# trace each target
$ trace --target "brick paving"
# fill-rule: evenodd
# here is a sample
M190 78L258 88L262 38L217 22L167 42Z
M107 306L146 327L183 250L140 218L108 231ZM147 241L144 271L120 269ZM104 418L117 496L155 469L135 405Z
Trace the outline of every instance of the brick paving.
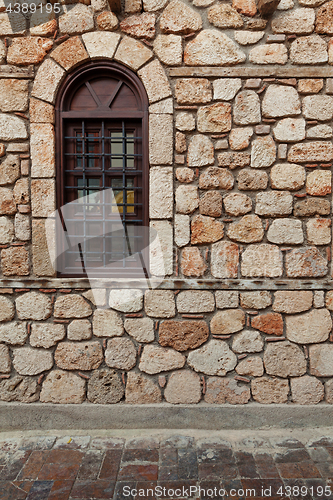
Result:
M238 500L269 498L275 500L282 499L333 499L333 445L333 437L317 437L301 441L295 438L268 437L264 438L246 438L239 440L228 440L217 437L199 438L183 435L176 435L169 437L164 436L133 438L76 436L53 437L47 436L13 438L0 441L0 500L97 500L108 499L121 500L138 498L143 499L163 499L190 498L203 500L232 498Z

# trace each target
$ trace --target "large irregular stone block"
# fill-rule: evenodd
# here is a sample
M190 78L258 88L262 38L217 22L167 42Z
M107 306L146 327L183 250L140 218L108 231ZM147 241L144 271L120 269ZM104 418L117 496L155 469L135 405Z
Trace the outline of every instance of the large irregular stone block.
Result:
M250 389L249 387L239 385L237 381L230 378L222 379L218 377L208 377L206 385L205 402L211 404L222 404L226 403L233 404L246 404L249 400L251 396Z
M241 28L244 23L242 17L238 13L231 5L227 4L217 4L208 9L208 21L216 27L225 29L230 28Z
M280 343L268 344L264 354L264 364L266 372L270 375L277 376L284 378L291 377L297 377L305 374L306 372L307 364L305 356L301 348L289 342L278 342Z
M312 127L307 130L306 137L309 139L328 139L332 138L333 134L332 128L328 125L322 124Z
M244 215L252 210L252 202L251 198L244 194L236 193L232 193L226 196L223 200L224 209L226 213L230 215L237 216Z
M13 322L4 324L5 325L0 325L0 342L5 342L11 345L24 345L28 337L26 322L18 321Z
M307 235L307 239L309 244L318 245L325 245L331 242L331 219L316 218L314 219L309 219L306 224Z
M240 301L241 307L245 308L254 309L264 309L270 306L272 302L271 295L269 291L255 291L251 292L240 292Z
M18 38L14 38L11 45L9 46L7 56L7 63L9 64L21 66L22 65L38 64L43 61L48 52L52 49L53 43L51 40L34 36L32 37Z
M273 130L273 134L275 139L280 142L296 142L301 141L305 139L305 120L302 118L284 118L277 123Z
M40 401L44 403L69 404L79 404L83 402L85 398L85 387L86 383L84 379L73 373L60 370L54 370L48 374L43 383L40 397Z
M181 36L171 34L169 35L158 35L154 42L154 51L162 63L172 66L177 65L181 65L182 61L182 40Z
M288 57L288 53L287 49L283 44L277 43L269 43L271 44L260 45L254 48L250 51L249 58L250 62L263 65L268 64L278 64L283 65L287 63Z
M67 330L67 338L70 340L78 341L83 340L89 340L92 336L92 330L91 323L87 320L74 320L68 325Z
M294 249L286 254L285 266L287 277L291 278L302 277L322 277L326 275L328 271L327 260L322 256L317 248L313 247L304 247L306 248Z
M172 115L166 114L151 114L149 122L149 160L151 165L168 165L172 164L173 156L173 120Z
M31 403L37 401L39 397L39 393L37 384L36 380L30 377L24 377L17 375L9 379L0 381L0 400L10 402L15 401L23 403Z
M28 82L16 79L7 79L0 79L0 107L1 111L5 112L18 111L25 112L28 108Z
M229 152L226 152L218 154L218 165L220 166L227 167L232 170L238 167L244 167L250 165L250 158L251 158L249 153Z
M243 277L277 277L282 276L283 271L282 254L278 246L267 244L259 244L257 245L251 245L246 248L242 255L241 272Z
M160 28L163 33L171 33L184 35L198 31L202 28L202 16L184 3L178 0L172 0L164 10L160 20Z
M231 105L228 103L217 103L208 106L200 107L197 114L197 128L199 132L206 133L221 133L230 131L231 127Z
M199 180L199 189L211 189L217 188L225 190L231 190L234 185L234 179L233 175L229 170L225 168L213 167L209 167L200 175Z
M130 313L137 312L141 310L143 306L143 294L142 290L138 289L111 289L109 296L109 305L111 308L121 312Z
M0 113L0 140L5 141L20 140L24 140L28 138L27 130L25 123L23 119L16 116L11 115L2 113Z
M327 62L328 60L327 46L325 41L321 37L317 35L312 35L310 36L300 37L295 40L291 45L290 50L290 59L293 64L303 65L304 64L311 64L313 65Z
M256 43L261 40L264 36L265 32L263 31L256 31L245 30L241 31L234 31L234 37L237 43L241 45L252 45Z
M307 375L297 378L291 378L291 394L293 402L299 404L317 404L324 399L324 386L321 381L314 377Z
M97 404L111 404L118 403L123 398L125 390L121 380L117 373L115 371L106 369L94 370L88 382L87 399L91 402Z
M230 224L228 228L228 237L232 240L244 243L250 243L259 242L263 239L264 231L261 219L255 215L246 215L237 222Z
M217 99L225 101L229 101L233 99L242 86L242 82L240 78L223 78L221 79L217 79L213 81L214 99Z
M191 138L188 149L187 159L187 163L189 167L201 167L214 164L214 147L212 142L207 136L201 135L196 135Z
M58 19L59 25L59 29L61 33L66 33L71 35L76 34L81 34L85 32L90 31L94 28L94 21L93 14L91 8L81 3L76 4L63 6L64 12Z
M197 215L192 219L191 224L191 244L213 243L223 238L224 232L223 230L224 224L219 221L215 220L213 217L209 217L201 215Z
M18 155L9 154L0 165L0 185L2 186L14 183L20 176L20 160Z
M36 347L42 347L47 349L56 345L57 343L65 338L66 333L64 325L59 324L43 323L32 323L31 328L31 332L29 341L31 346Z
M10 247L1 251L1 265L2 271L5 276L25 276L29 275L30 268L29 254L26 248L20 247Z
M31 134L30 140L31 152L31 177L53 177L55 174L55 142L54 129L53 125L44 123L42 124L36 123L38 124L31 124L30 128Z
M292 213L293 203L293 197L289 192L285 191L268 191L257 194L256 198L256 202L255 213L262 216L268 216L275 217L281 215L289 215Z
M239 299L238 295L239 295L237 291L216 291L215 294L216 303L216 307L222 309L236 308L238 307Z
M324 141L315 141L306 143L296 144L291 147L288 153L288 161L298 163L321 162L329 162L333 160L333 146L330 142Z
M0 322L9 321L13 319L15 314L15 309L14 305L10 299L4 296L0 296Z
M125 395L126 403L131 404L145 404L160 403L162 400L161 392L158 386L149 378L141 374L133 372L129 372L127 376L127 380L126 389Z
M91 58L113 58L119 41L121 37L118 34L106 32L92 32L83 34L82 37L88 53Z
M268 184L268 176L266 172L262 171L255 171L248 169L244 169L239 172L237 177L238 189L241 190L257 191L266 189Z
M52 214L55 210L55 183L54 179L33 179L31 182L31 191L32 213L33 217L47 217Z
M242 332L237 334L233 337L232 348L233 351L239 354L242 353L250 353L261 352L264 346L264 342L261 336L259 331L251 330L243 330Z
M6 345L0 344L0 373L10 373L11 371L11 361L9 352L9 348Z
M332 19L333 11L333 2L330 1L325 3L317 12L316 25L315 29L317 33L333 35L333 23Z
M333 345L329 344L324 344L320 345L313 345L309 346L310 372L313 375L321 377L329 377L333 376Z
M188 291L182 291L177 295L176 299L177 305L177 309L179 313L192 313L213 312L215 308L215 303L214 296L212 292L208 291L186 290Z
M175 299L174 292L170 290L146 290L144 298L145 311L148 316L160 318L170 318L176 316L175 303Z
M233 333L240 331L244 327L245 323L245 314L242 310L238 309L230 309L226 311L220 311L215 314L212 319L210 323L211 333L214 334L224 334L222 335Z
M332 187L331 188L332 180L332 175L330 171L313 171L308 174L306 182L306 190L308 194L315 196L324 196L327 194L331 193Z
M310 34L314 30L315 14L314 10L310 8L298 8L291 12L279 14L272 21L272 29L274 33L281 33L302 35L303 34Z
M153 57L153 52L147 47L142 43L129 37L124 37L121 42L114 57L116 60L128 66L135 71L137 70L147 62Z
M172 218L173 212L173 171L172 167L154 167L150 169L150 181L149 185L150 189L149 200L149 210L150 218L155 219L165 219Z
M260 137L252 142L251 161L251 168L266 168L270 166L275 162L276 156L276 146L274 141L271 136L267 136L263 137Z
M195 371L210 375L225 376L227 372L232 371L237 363L237 357L230 349L227 343L223 341L213 339L202 347L189 353L187 362Z
M15 302L16 302L17 316L18 314L19 319L31 319L40 321L46 319L51 316L52 310L52 303L50 298L45 294L40 293L36 292L28 292L18 297Z
M239 248L237 244L232 243L225 241L213 243L211 253L211 272L214 277L219 278L237 278L238 274L239 258Z
M29 191L29 179L27 178L20 178L15 184L13 191L14 199L17 204L25 204L29 203L30 199Z
M79 295L75 294L69 294L71 295L62 296L57 298L55 303L54 310L54 318L84 318L90 316L92 312L91 306L89 304L84 298Z
M313 295L312 291L299 290L297 291L278 291L274 293L274 302L272 307L274 311L287 314L293 314L303 312L308 310L312 307Z
M94 336L99 337L109 337L122 336L124 332L122 318L117 312L105 309L98 309L94 311L93 320L93 332Z
M88 54L79 38L80 37L73 37L59 45L51 54L52 58L66 70L70 70L74 66L78 65L89 58Z
M127 338L114 338L109 340L105 352L105 362L109 367L124 370L129 370L133 368L136 364L136 356L137 354L135 346L131 340Z
M174 350L154 345L146 345L143 350L140 361L139 368L142 371L149 374L154 374L166 371L174 370L180 368L184 366L186 360L185 356Z
M155 24L156 18L155 14L143 13L138 15L134 15L127 17L121 21L120 26L121 30L131 36L138 38L149 40L153 39L155 36Z
M304 97L302 104L302 110L303 114L306 119L314 120L327 121L332 119L333 115L333 97L326 95L312 95Z
M149 101L151 103L155 102L172 95L171 89L166 75L164 70L162 66L159 61L155 60L148 64L138 71L138 75L141 79L144 85L148 95Z
M212 93L211 84L208 79L200 78L185 78L183 79L177 79L175 87L175 96L177 100L178 104L202 104L209 103L212 99ZM215 99L215 93L214 96Z
M260 102L258 95L254 91L250 90L245 90L237 94L234 105L233 112L233 120L236 125L247 125L256 124L260 123L261 119Z
M159 330L159 344L165 347L171 347L178 351L186 351L189 349L194 349L205 343L209 336L209 331L207 323L204 321L175 321L169 320L161 323Z
M252 328L254 328L267 334L272 334L278 336L283 335L283 319L281 314L277 313L273 313L269 312L270 313L259 315L252 318L251 324Z
M262 112L264 117L273 118L299 115L301 112L301 103L296 89L292 87L272 84L266 90L262 104Z
M26 20L24 16L20 13L15 13L13 12L8 14L4 12L1 12L0 17L0 36L26 35ZM6 8L6 7L3 1L2 5Z
M228 36L214 29L202 30L196 37L195 39L187 43L184 53L184 61L186 65L201 66L207 65L216 66L223 66L241 63L245 61L246 56Z
M188 276L199 277L203 276L206 270L207 270L207 266L203 257L200 252L199 248L192 247L188 247L183 249L181 257L181 270L184 276Z
M188 370L183 370L171 374L164 392L164 397L168 403L177 404L194 404L199 402L201 398L201 382L200 377L196 374Z
M0 244L4 244L9 243L13 240L14 234L14 226L11 219L9 217L3 216L4 217L0 217Z
M155 338L154 327L154 322L149 318L126 318L124 324L125 331L138 342L153 342Z
M175 243L178 247L182 247L188 244L190 240L190 219L188 215L175 214L174 219L174 237Z
M176 211L185 214L189 214L193 212L198 208L199 204L199 200L198 189L196 186L188 185L179 185L176 190Z
M253 128L251 127L241 127L243 128L238 128L232 129L229 135L229 145L231 149L236 150L240 150L247 149L250 143L250 140L253 134Z
M286 317L286 335L289 340L301 344L308 344L320 342L323 342L328 339L330 331L332 330L332 320L329 312L325 309L314 309L309 312L301 315L289 316Z
M151 221L150 226L152 230L151 237L152 241L149 248L150 254L150 270L153 275L164 277L173 273L173 228L170 222L161 220L159 221ZM154 239L154 234L156 234L158 238Z
M54 354L54 358L56 363L59 368L67 370L88 370L97 369L103 361L103 352L101 344L97 341L93 342L63 342L59 343Z
M282 403L286 403L288 399L289 389L289 385L288 380L286 380L275 378L271 378L265 376L258 378L251 380L251 390L254 400L258 402L263 404Z
M222 213L222 196L219 191L209 191L200 197L199 206L199 210L201 214L213 217L221 217Z
M277 219L272 222L269 228L267 234L267 238L269 242L277 244L299 244L303 243L304 238L303 234L302 225L302 221L295 219Z
M65 70L52 60L50 59L46 59L39 68L35 78L32 92L32 96L45 101L49 103L54 103L59 85L65 74Z
M270 177L271 175L271 186L273 189L290 190L292 191L301 189L305 183L306 173L304 167L294 164L287 164L277 164L272 167Z
M239 362L235 369L236 372L240 375L246 375L250 376L259 377L263 375L264 373L264 368L262 359L258 356L251 356L253 357L248 357Z
M43 349L37 349L29 347L14 348L13 365L16 371L21 375L31 375L29 376L37 375L43 372L51 369L53 365L53 356L51 352Z

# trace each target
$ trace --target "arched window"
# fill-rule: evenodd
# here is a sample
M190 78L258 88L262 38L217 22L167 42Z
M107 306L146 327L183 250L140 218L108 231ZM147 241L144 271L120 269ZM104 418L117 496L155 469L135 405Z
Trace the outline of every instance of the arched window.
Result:
M148 100L144 88L136 75L120 64L96 61L80 68L67 77L59 91L56 108L57 209L69 203L80 200L89 195L89 205L75 210L68 220L63 221L63 234L57 234L58 248L61 262L59 275L72 276L85 276L90 269L101 269L111 263L119 270L119 278L129 269L135 274L136 266L143 266L134 259L127 259L139 247L144 248L143 233L137 229L148 225ZM68 240L79 242L79 254L76 248L65 248ZM112 203L103 196L110 187L113 191L114 197ZM114 227L119 228L119 218L123 227L123 231L115 231Z

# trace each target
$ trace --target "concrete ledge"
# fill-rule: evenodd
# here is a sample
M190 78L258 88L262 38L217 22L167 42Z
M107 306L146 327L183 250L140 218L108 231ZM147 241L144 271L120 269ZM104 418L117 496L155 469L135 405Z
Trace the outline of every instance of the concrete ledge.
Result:
M180 405L174 406L166 404L138 405L96 405L92 404L70 405L0 403L0 431L75 429L201 429L213 430L234 429L266 429L271 427L286 429L308 427L328 427L332 425L333 409L332 405L321 404L312 406L308 405L262 405L253 403L243 406L198 404L194 406L188 405Z

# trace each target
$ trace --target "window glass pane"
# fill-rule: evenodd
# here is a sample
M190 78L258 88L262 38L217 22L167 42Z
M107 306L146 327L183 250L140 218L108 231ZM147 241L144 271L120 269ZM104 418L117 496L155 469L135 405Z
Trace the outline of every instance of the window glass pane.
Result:
M135 167L134 160L134 133L127 132L126 135L126 155L127 153L126 160L126 164L127 168L133 168Z
M111 179L111 186L113 189L115 200L118 206L112 206L112 213L123 213L123 206L124 202L123 193L124 195L123 188L123 182L121 178L116 179ZM133 204L134 204L134 190L128 189L129 188L134 187L134 180L130 178L126 180L126 185L127 189L125 190L126 194L126 208L125 213L133 213L135 212ZM132 205L131 207L127 204Z
M111 148L110 146L111 152L111 168L120 169L124 168L123 167L123 148L122 133L121 131L117 132L111 132Z

